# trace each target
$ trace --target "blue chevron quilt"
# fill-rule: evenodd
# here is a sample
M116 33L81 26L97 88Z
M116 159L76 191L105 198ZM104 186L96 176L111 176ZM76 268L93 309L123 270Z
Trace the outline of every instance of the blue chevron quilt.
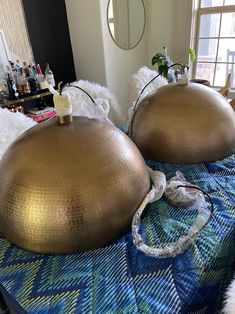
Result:
M232 278L235 268L235 155L222 161L196 165L181 165L149 162L153 169L163 171L169 180L177 170L181 171L189 182L196 184L209 193L214 203L215 211L211 221L194 243L184 253L173 258L161 259L146 256L137 250L133 244L131 234L127 234L110 245L91 252L63 256L45 255L35 254L21 250L0 237L0 292L3 288L28 314L56 314L93 313L112 314L163 313L167 314L182 313L200 314L205 313L217 313L221 307L223 299L224 291ZM146 242L151 246L172 242L188 229L195 219L195 212L174 208L163 199L150 205L147 209L143 221L141 232Z

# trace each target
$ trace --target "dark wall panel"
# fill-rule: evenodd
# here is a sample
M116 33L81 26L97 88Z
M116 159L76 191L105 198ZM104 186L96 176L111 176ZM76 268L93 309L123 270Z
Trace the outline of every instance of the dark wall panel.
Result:
M22 0L27 26L35 60L35 62L40 64L44 73L45 67L45 63L49 63L51 68L54 73L56 82L69 82L74 81L76 77L75 72L72 51L68 25L65 2L64 0Z

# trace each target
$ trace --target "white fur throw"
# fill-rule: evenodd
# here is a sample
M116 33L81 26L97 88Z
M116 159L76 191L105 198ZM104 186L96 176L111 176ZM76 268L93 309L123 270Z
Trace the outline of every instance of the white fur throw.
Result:
M145 66L145 67L140 68L136 73L131 76L130 84L130 88L129 101L131 107L134 104L140 93L146 84L152 80L158 73L156 71L152 70ZM143 94L143 97L147 96L148 94L162 86L166 85L169 83L168 82L164 77L160 76L154 80L146 89Z
M79 82L75 82L71 84L77 85L87 91L94 99L97 103L97 108L93 108L93 103L89 101L89 99L87 95L81 91L75 88L68 91L70 95L73 108L73 115L85 115L91 118L94 117L98 118L102 118L108 114L108 118L115 124L118 126L125 122L124 117L122 113L121 108L113 94L106 88L94 83L89 82L80 80ZM0 108L0 159L6 150L15 139L19 136L25 131L36 124L32 119L23 114L18 112L16 113L10 112L9 110ZM89 106L91 110L87 110ZM99 112L96 111L98 107Z
M223 313L226 314L235 314L235 278L230 285L226 293L225 308L224 306Z
M13 141L25 131L30 128L36 124L32 119L23 114L19 112L13 113L15 112L10 112L9 110L0 108L0 127L1 125L0 132L0 159L6 150Z
M84 89L94 99L97 104L102 104L102 106L94 107L91 101L85 93L76 88L69 88L65 89L65 93L69 94L71 102L73 109L73 115L85 115L91 118L101 118L106 115L105 111L109 109L108 117L115 125L119 126L125 122L124 116L122 112L121 108L113 94L107 88L95 83L89 82L90 81L79 80L79 81L71 83L71 85L78 86ZM103 111L101 110L103 105Z

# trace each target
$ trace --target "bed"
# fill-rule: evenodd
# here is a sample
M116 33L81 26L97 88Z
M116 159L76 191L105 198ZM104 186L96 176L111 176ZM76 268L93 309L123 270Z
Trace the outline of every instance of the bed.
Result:
M194 243L183 253L174 258L160 259L149 257L138 251L133 244L131 232L107 246L91 252L61 256L35 254L21 250L0 236L0 290L8 303L19 313L39 314L44 313L68 314L77 313L114 313L118 314L157 313L195 313L217 313L221 309L225 290L232 278L235 271L235 154L221 161L213 163L182 165L162 163L147 162L152 169L163 171L169 180L177 170L181 171L189 182L196 184L209 193L212 198L215 209L213 216L210 222ZM163 199L150 205L147 209L142 221L141 232L146 242L150 245L156 246L176 240L193 222L195 218L195 210L178 209L170 205L167 200Z

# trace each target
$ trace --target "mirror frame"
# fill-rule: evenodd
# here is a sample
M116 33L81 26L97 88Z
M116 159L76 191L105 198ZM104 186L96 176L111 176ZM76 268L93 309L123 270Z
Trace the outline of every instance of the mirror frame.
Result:
M141 41L143 37L145 31L146 25L146 11L145 7L144 0L139 0L142 2L144 13L144 23L142 32L139 39L136 44L129 48L122 47L114 38L112 35L109 25L109 19L108 14L110 2L112 0L109 0L107 6L106 15L107 25L109 32L109 33L114 43L120 48L124 50L131 50L138 46L138 45Z

